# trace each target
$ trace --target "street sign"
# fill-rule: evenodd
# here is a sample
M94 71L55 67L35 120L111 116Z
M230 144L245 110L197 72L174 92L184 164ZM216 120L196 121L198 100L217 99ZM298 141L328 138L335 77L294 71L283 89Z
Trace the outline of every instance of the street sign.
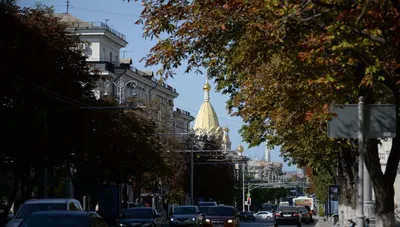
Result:
M247 194L247 197L251 197L251 195L249 191Z
M394 138L396 135L396 109L395 105L385 104L367 104L365 110L364 118L365 124L365 138ZM332 118L332 120L328 121L328 138L358 138L358 104L348 104L346 105L332 105L330 109L331 113L335 113L338 115Z

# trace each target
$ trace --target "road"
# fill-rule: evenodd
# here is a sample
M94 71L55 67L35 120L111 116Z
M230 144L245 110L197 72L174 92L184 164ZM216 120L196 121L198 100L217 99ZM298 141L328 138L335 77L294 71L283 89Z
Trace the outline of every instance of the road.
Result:
M273 220L256 220L255 222L251 221L246 221L248 222L242 221L241 222L240 227L273 227ZM311 223L307 225L303 224L302 226L307 227L314 227L316 222L315 223ZM298 227L295 225L286 225L283 227Z

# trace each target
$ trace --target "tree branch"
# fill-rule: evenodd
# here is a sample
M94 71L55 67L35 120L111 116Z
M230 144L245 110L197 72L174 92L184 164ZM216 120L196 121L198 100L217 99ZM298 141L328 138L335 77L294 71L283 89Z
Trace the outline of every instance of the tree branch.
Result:
M390 153L388 159L385 172L385 180L389 182L394 182L395 179L397 175L397 171L400 159L400 152L398 152L399 148L400 136L396 136L392 141L392 145ZM400 130L400 121L399 110L400 102L399 97L396 93L395 95L396 113L396 131L399 132Z
M396 9L400 11L400 1L398 0L391 0L391 2Z
M359 16L357 17L356 24L358 24L363 17L369 4L369 0L367 0L365 3L365 4Z

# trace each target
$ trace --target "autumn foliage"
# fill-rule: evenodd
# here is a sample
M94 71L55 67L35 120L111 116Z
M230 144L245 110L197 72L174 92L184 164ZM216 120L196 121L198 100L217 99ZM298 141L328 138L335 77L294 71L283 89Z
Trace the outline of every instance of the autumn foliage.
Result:
M187 72L204 66L208 74L214 78L221 92L230 95L228 106L231 114L242 117L245 123L241 131L244 139L254 146L266 141L272 145L279 145L284 157L302 166L308 165L315 170L322 169L332 171L337 160L341 160L340 165L347 180L348 192L344 193L342 202L354 207L354 182L357 170L346 166L354 166L357 146L352 140L338 140L326 138L326 122L336 115L329 111L329 105L335 103L356 103L359 95L367 96L369 103L379 102L399 104L400 54L400 2L396 0L359 0L355 1L339 0L302 0L286 1L268 0L264 1L248 0L217 1L151 0L142 2L144 9L138 24L143 24L145 37L159 39L145 59L148 66L162 64L159 73L167 77L173 75L173 69L186 62ZM393 203L393 184L399 159L397 155L398 139L394 140L388 168L384 174L380 169L376 139L370 139L366 156L367 167L372 177L376 198L381 196L377 203L378 225L391 226L393 222Z

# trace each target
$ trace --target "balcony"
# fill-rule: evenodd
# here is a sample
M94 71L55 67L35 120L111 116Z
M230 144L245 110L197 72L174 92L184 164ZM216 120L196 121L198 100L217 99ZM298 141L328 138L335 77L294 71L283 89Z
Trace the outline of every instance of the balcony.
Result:
M89 66L89 68L93 70L94 69L100 71L108 71L114 73L115 73L115 67L114 63L110 62L110 60L108 59L88 59L87 62Z
M99 30L106 30L113 34L119 38L125 41L126 41L126 36L121 33L111 28L106 24L102 22L67 22L68 26L68 28L83 29L87 29L94 30L98 29Z

